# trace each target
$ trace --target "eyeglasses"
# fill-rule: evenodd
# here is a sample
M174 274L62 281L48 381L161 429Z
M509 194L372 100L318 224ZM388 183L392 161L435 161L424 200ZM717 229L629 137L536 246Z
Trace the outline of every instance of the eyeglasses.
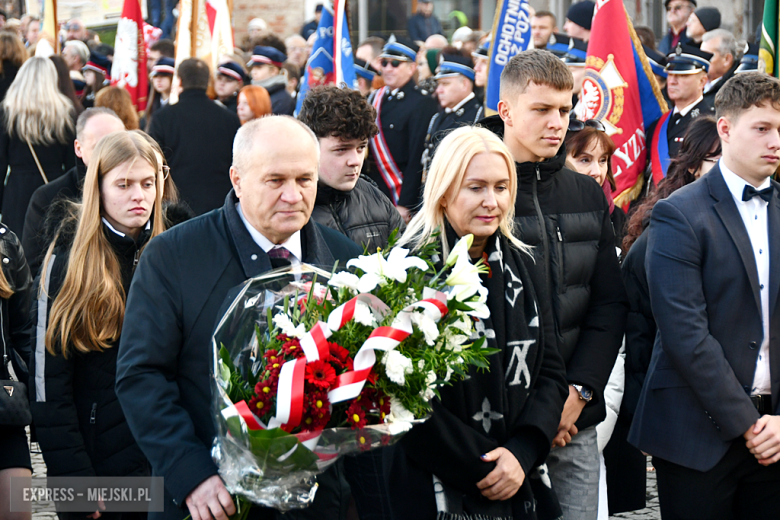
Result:
M568 127L568 131L573 132L577 132L582 130L586 127L590 127L603 132L606 132L606 128L601 121L593 119L585 121L584 122L576 119L571 119Z
M169 166L165 165L163 165L162 168L162 172L164 176L164 181L165 179L166 181L170 174L170 170Z
M407 63L407 60L401 60L395 59L391 60L383 59L381 61L381 67L383 68L388 66L389 65L393 67L391 68L396 68L401 65L399 64L406 63Z

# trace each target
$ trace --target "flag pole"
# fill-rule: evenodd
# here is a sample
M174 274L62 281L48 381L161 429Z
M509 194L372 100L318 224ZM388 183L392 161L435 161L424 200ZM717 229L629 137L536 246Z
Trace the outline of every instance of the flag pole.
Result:
M192 6L190 26L190 57L196 57L197 49L197 36L199 16L199 5L198 0L192 0Z

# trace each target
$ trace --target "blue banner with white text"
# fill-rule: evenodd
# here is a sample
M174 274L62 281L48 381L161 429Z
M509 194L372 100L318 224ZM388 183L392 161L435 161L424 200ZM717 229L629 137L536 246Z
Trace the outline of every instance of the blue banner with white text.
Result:
M497 10L492 32L492 42L490 47L488 77L485 96L487 113L492 114L496 112L499 100L500 86L500 78L503 70L513 56L528 49L531 42L531 28L529 11L530 7L527 0L502 0Z

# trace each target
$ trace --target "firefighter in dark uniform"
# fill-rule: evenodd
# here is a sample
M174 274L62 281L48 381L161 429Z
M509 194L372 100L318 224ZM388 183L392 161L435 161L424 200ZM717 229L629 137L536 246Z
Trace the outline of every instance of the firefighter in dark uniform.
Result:
M648 146L652 162L655 155L656 165L651 164L654 182L657 184L661 174L659 166L663 171L664 178L669 161L677 156L685 133L692 120L703 115L715 115L715 110L710 100L704 98L703 94L707 79L707 73L712 55L695 47L679 44L674 52L667 56L667 64L665 70L668 75L666 88L668 97L674 108L648 128Z
M452 55L443 55L443 60L440 64L434 77L437 81L436 95L442 109L432 117L429 124L425 140L426 146L423 156L424 172L427 172L436 147L449 131L459 127L473 125L483 117L483 105L476 97L474 91L475 72L470 59L464 56Z
M422 169L421 158L423 153L428 122L438 109L438 105L429 92L419 89L412 78L417 68L416 57L419 47L408 39L398 39L388 43L380 54L382 75L385 85L370 96L369 101L376 109L379 134L368 142L372 159L370 176L397 207L404 220L410 220L412 211L421 203L421 183Z

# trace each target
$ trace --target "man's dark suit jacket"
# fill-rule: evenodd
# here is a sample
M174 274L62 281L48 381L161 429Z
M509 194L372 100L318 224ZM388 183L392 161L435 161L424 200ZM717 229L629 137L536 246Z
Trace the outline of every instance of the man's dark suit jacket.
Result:
M270 258L254 241L236 211L237 198L231 190L222 208L174 227L150 241L140 259L129 291L118 355L116 391L134 437L151 463L154 475L164 477L165 512L148 514L150 519L181 519L188 515L184 500L203 480L218 473L210 453L216 425L210 411L211 397L210 381L212 366L211 337L225 299L229 292L247 279L271 270ZM362 248L343 235L310 220L301 231L303 262L331 267L337 259L342 267L348 260L362 254Z
M733 441L744 442L742 436L760 417L749 396L763 334L758 275L750 239L737 207L717 165L707 175L656 204L652 213L646 263L652 308L659 328L650 365L628 440L644 452L698 471L711 470L722 458ZM780 292L780 185L772 180L774 192L768 207L768 222L770 265L769 295L771 384L773 409L777 408L780 385L780 314L777 297Z

